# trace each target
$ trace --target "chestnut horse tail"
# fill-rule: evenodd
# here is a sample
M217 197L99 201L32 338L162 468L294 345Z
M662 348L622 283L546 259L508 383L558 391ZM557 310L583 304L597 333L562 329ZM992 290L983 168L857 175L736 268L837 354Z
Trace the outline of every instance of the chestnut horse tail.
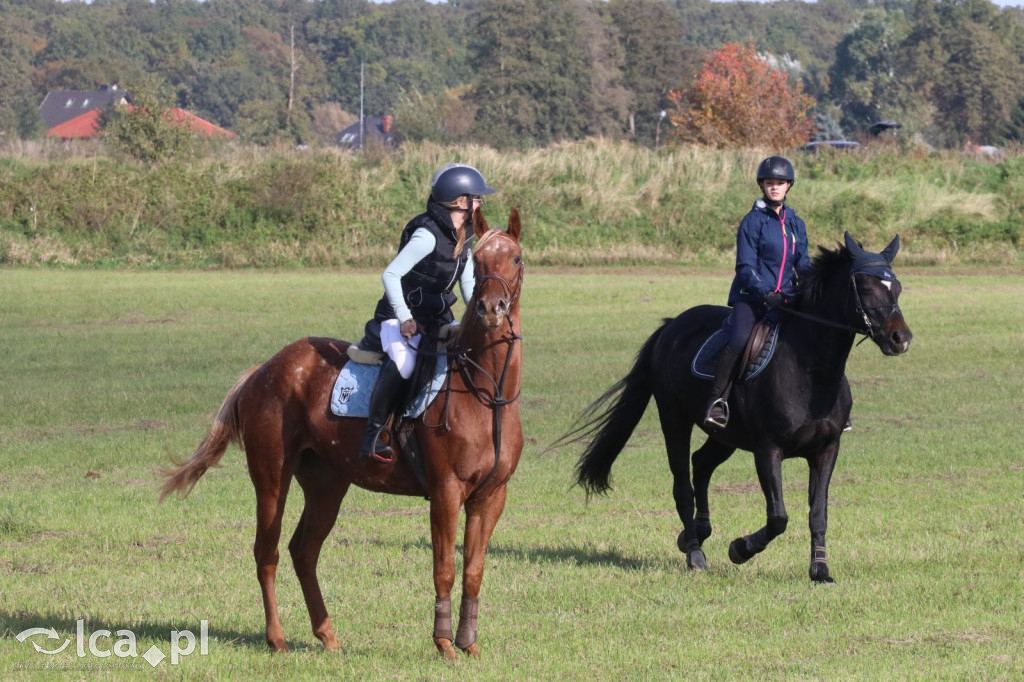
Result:
M220 407L217 415L207 435L188 460L182 463L174 462L176 467L165 469L162 473L167 479L161 487L159 498L161 502L172 493L177 492L184 498L208 469L217 465L227 448L233 442L241 448L241 425L238 414L237 404L248 378L262 365L256 365L243 374L229 392Z
M585 489L588 495L606 493L610 488L610 470L616 458L624 447L645 412L653 392L652 376L650 370L650 363L654 347L662 332L664 324L646 342L638 353L631 371L621 380L615 384L585 410L579 420L585 422L560 439L562 443L586 440L597 434L582 453L576 467L576 483Z

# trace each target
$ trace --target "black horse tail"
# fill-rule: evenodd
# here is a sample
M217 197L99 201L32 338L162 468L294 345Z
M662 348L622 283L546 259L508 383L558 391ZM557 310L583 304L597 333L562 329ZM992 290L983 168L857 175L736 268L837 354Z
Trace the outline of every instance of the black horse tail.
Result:
M644 414L653 392L650 369L650 361L654 347L662 332L664 325L650 337L639 351L631 371L622 379L611 387L584 411L577 421L578 426L560 439L560 444L590 440L578 461L576 468L576 484L584 488L588 495L606 493L611 487L609 481L611 467Z

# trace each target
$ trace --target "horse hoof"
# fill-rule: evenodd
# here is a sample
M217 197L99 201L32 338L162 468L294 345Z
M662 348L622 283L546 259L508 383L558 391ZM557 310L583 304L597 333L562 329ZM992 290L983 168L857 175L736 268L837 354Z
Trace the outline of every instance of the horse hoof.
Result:
M439 652L444 660L456 660L458 657L458 653L452 640L444 638L435 638L433 640Z
M462 651L474 659L480 659L480 653L476 643L475 643L464 649Z
M689 569L697 571L703 571L707 570L706 557L702 550L698 549L687 553L687 565Z
M280 644L270 643L271 654L275 654L284 653L289 653L290 651L289 647L283 642L279 643Z
M817 584L835 584L834 580L830 575L827 567L820 568L816 565L813 564L809 572L810 579Z
M728 555L733 564L740 565L748 561L750 557L744 556L740 549L745 543L744 538L738 538L731 543L730 543Z

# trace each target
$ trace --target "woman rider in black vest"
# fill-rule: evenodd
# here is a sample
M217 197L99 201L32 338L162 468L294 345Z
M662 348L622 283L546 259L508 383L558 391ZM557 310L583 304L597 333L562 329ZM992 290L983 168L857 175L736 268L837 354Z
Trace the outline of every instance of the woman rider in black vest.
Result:
M495 193L476 168L464 164L446 164L434 174L425 212L412 219L402 231L398 254L385 270L382 279L386 293L378 302L374 316L365 326L365 335L358 345L358 349L387 354L379 378L371 397L368 422L359 454L390 463L392 456L391 446L378 438L403 393L406 382L412 372L417 347L425 331L427 337L434 337L440 328L455 321L450 307L458 300L453 290L458 281L464 302L472 297L474 283L471 250L472 234L472 212L483 200L483 195Z

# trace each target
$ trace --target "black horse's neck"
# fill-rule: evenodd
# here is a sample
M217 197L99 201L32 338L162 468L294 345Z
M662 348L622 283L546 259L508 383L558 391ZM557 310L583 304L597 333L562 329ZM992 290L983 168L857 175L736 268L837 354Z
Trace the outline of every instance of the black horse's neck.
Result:
M827 252L816 261L816 269L801 296L796 314L784 318L784 332L800 366L807 368L815 376L830 381L842 376L855 338L852 316L856 313L853 298L853 283L849 267L849 257L845 250L838 252Z

